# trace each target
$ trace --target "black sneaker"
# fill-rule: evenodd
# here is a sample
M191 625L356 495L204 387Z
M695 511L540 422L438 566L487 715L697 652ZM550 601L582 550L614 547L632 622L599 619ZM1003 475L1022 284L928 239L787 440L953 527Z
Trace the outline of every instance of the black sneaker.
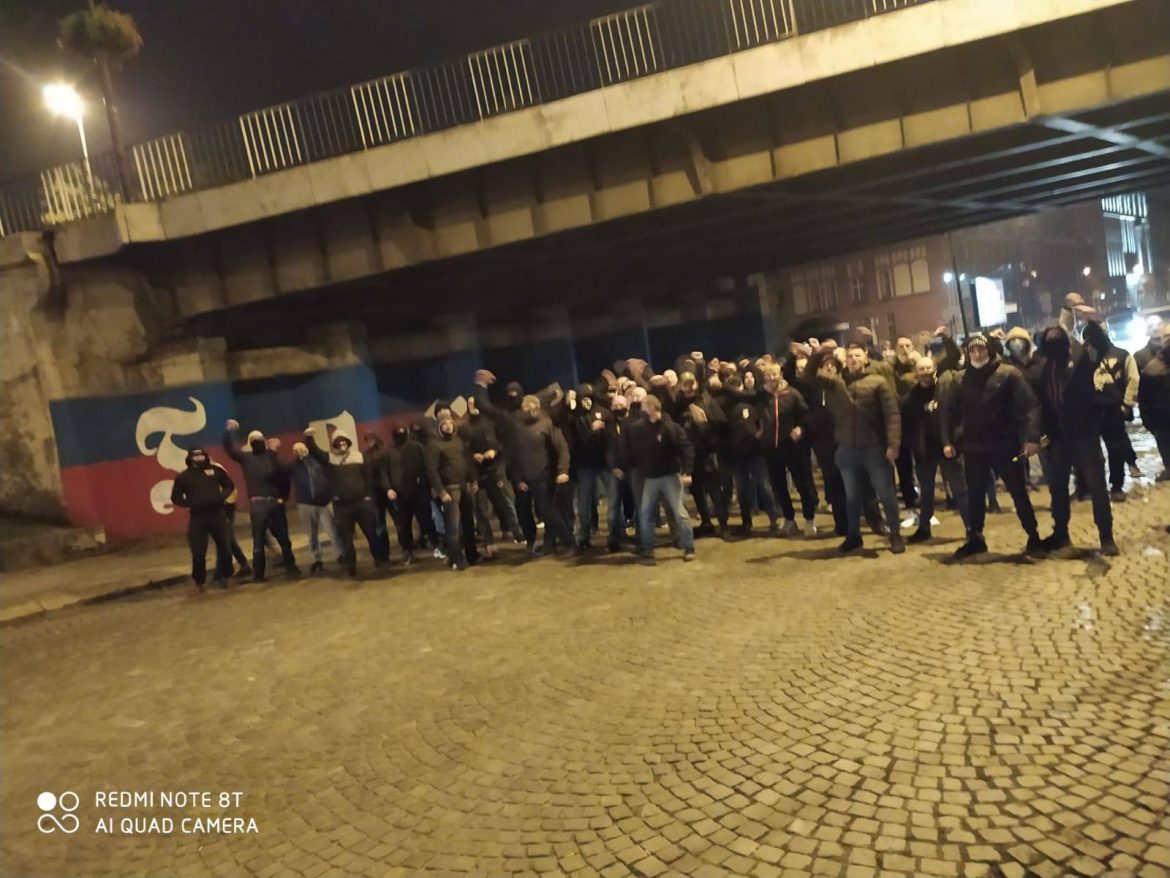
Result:
M711 522L704 522L694 529L694 534L695 538L705 538L715 535L715 529Z
M1111 502L1116 503L1126 502L1127 496L1123 490L1119 489L1115 489L1110 492L1110 498Z
M1048 540L1041 540L1036 534L1029 537L1025 547L1025 553L1029 558L1040 559L1045 558L1049 552L1053 550L1048 544ZM1066 536L1063 540L1063 545L1057 548L1067 547L1071 544Z
M286 571L287 575L291 578L299 578L302 574L300 569L294 564L286 567Z
M409 566L413 564L415 559L413 551L408 551L404 553L403 566Z
M212 581L212 585L225 589L229 587L230 582L228 578L220 576L215 576Z
M1039 544L1043 552L1048 553L1059 552L1071 547L1071 541L1067 533L1054 533L1048 537L1040 541L1033 537L1029 538L1028 545L1028 550L1032 547L1034 542Z
M617 553L621 551L621 545L617 542L608 542L606 546L608 553L612 554Z
M690 562L696 560L696 554L694 550L689 550L683 553L683 562Z
M847 555L859 552L863 547L863 540L860 538L847 538L844 542L839 545L836 550L837 554L842 555Z
M324 566L323 562L319 561L314 561L310 568L310 574L315 575L320 574L324 572Z
M235 575L242 578L247 577L253 577L253 570L251 566L247 565L242 565Z
M911 544L916 544L928 541L932 538L932 530L928 527L919 527L913 534L908 537L907 542Z
M952 554L952 558L956 560L962 560L980 554L987 552L987 544L983 539L970 538Z
M905 544L900 535L892 535L890 538L890 549L893 554L903 554L906 550Z
M1120 550L1115 541L1111 539L1103 539L1101 542L1100 554L1107 557L1116 557L1120 555Z

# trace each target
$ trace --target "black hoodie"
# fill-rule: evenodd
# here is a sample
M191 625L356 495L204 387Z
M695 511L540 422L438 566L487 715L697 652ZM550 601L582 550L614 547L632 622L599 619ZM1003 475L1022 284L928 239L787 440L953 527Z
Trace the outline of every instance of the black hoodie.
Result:
M1095 393L1093 375L1097 365L1083 348L1073 360L1070 339L1063 327L1054 326L1046 329L1042 338L1040 352L1044 362L1040 369L1038 388L1043 429L1050 439L1100 437L1100 420L1094 415ZM1090 322L1085 329L1087 333L1096 325ZM1096 353L1098 359L1105 351L1098 349Z
M240 465L244 475L246 490L250 499L287 497L289 492L289 476L291 465L280 461L276 454L268 450L263 440L251 444L251 453L244 453L237 448L232 431L228 430L223 435L223 447L228 456Z
M214 511L222 508L227 499L235 489L233 481L224 469L211 463L209 457L203 466L197 468L193 460L195 453L203 449L191 449L186 458L187 469L177 475L174 481L171 497L171 501L174 506L189 509L194 514Z
M583 385L579 389L576 407L568 411L565 431L573 468L601 469L606 468L608 436L607 426L611 416L608 410L598 402L589 386ZM601 424L600 428L595 428L593 424Z

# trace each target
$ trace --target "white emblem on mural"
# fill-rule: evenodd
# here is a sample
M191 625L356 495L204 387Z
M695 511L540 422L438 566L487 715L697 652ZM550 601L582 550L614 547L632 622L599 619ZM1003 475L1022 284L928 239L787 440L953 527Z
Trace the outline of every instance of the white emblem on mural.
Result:
M328 418L311 421L309 425L316 431L318 442L323 446L327 446L330 433L329 427L334 431L339 431L345 434L355 443L355 447L361 447L357 433L357 427L355 419L347 410L342 410L338 415Z
M141 413L136 426L136 442L141 454L148 456L155 456L163 467L174 472L182 472L186 467L186 450L175 444L171 436L195 434L203 430L207 423L205 407L197 398L187 397L194 406L194 411L162 406L151 408ZM150 493L151 505L157 513L167 515L173 512L170 498L174 480L163 480L153 486ZM157 445L147 445L147 439L161 433L162 438Z

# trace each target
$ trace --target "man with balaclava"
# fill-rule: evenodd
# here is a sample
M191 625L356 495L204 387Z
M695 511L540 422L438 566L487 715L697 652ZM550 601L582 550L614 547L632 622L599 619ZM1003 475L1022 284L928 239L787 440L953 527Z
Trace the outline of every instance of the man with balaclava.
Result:
M1069 477L1075 465L1091 497L1094 519L1098 529L1102 554L1112 556L1119 554L1112 532L1112 514L1100 444L1100 419L1096 417L1094 375L1110 346L1107 334L1098 322L1090 321L1084 326L1081 353L1073 358L1069 336L1062 326L1051 326L1043 332L1040 352L1043 358L1040 388L1040 405L1043 431L1048 438L1051 508L1054 525L1053 534L1045 540L1045 549L1050 552L1059 552L1070 547L1069 525L1070 517Z
M654 514L660 501L664 503L675 524L676 537L683 550L684 562L695 559L694 537L687 512L683 504L683 490L689 486L694 463L693 450L683 429L663 414L661 402L657 396L649 396L643 401L644 417L631 425L623 438L623 444L618 453L619 469L622 473L637 470L642 476L642 486L639 513L639 550L644 560L653 563L655 533Z
M752 511L757 505L769 521L770 536L780 536L778 516L763 454L763 429L760 411L756 396L745 389L738 374L730 374L721 389L728 425L727 447L741 514L741 522L738 532L741 537L750 537L752 533Z
M761 440L773 494L785 521L781 531L783 536L793 536L798 532L793 505L788 486L790 476L800 499L804 535L810 538L816 536L815 517L817 502L812 476L803 447L807 440L806 434L809 408L803 396L786 382L778 364L768 364L763 371L763 393L758 397L761 416Z
M324 555L321 545L321 535L328 537L332 552L340 558L342 546L330 507L332 492L327 471L323 465L309 454L308 446L300 442L293 445L295 460L291 469L291 483L296 496L297 508L309 539L309 550L313 560L309 573L318 574L324 572Z
M1140 375L1136 358L1111 342L1103 325L1095 321L1086 325L1082 335L1083 342L1091 331L1096 347L1101 344L1108 345L1104 352L1097 350L1098 362L1093 377L1096 408L1099 415L1101 436L1106 448L1111 502L1122 502L1126 500L1124 485L1127 467L1132 478L1136 480L1142 476L1137 466L1137 457L1128 434L1127 425L1133 420L1138 398Z
M1027 491L1024 459L1039 452L1041 438L1039 409L1036 398L1018 369L992 356L985 336L975 333L966 342L967 366L956 375L954 391L939 419L945 458L954 460L962 455L969 504L968 539L954 554L956 561L988 551L983 532L987 507L987 494L992 468L999 474L1014 502L1016 514L1027 536L1026 552L1032 557L1043 557L1045 549L1038 533L1036 517Z
M487 558L495 558L497 551L491 518L494 510L502 528L517 540L521 537L514 496L504 464L504 448L494 422L483 414L474 396L468 397L468 418L457 430L467 447L473 460L478 489L474 497L477 521Z
M846 351L846 367L844 377L837 377L829 367L822 366L821 376L829 385L828 401L832 411L837 443L836 462L844 481L849 534L837 550L842 554L855 553L863 547L860 527L864 483L868 479L884 511L892 553L899 554L906 550L900 534L900 519L893 479L893 466L901 446L901 419L892 379L871 369L868 354L862 344L851 344Z
M275 452L270 450L263 434L258 430L251 431L246 438L249 450L246 454L236 446L235 434L240 424L234 419L227 422L222 444L226 452L242 469L248 494L253 548L252 565L254 581L263 582L266 577L265 532L271 529L281 550L283 565L289 576L299 576L288 533L286 510L281 498L287 483L288 466L280 460Z
M566 404L566 433L571 461L575 471L577 523L575 538L578 551L584 551L589 548L593 517L599 497L599 482L607 497L612 493L609 482L612 478L607 462L610 412L597 401L592 384L582 384L577 390L574 398ZM620 536L620 530L608 533L607 541L612 542Z
M1143 424L1154 437L1164 468L1156 478L1158 482L1170 481L1170 322L1161 327L1162 338L1156 353L1146 364L1142 371L1139 389L1139 397Z
M343 563L351 579L357 576L354 525L360 528L367 542L376 567L382 567L389 563L388 547L379 537L376 525L376 509L372 500L373 488L371 473L362 453L354 448L352 438L340 430L333 431L329 454L321 449L315 441L315 429L311 427L304 431L309 454L324 466L329 476L335 521L342 548ZM393 485L397 481L391 472L388 481ZM389 466L389 458L382 465Z
M391 456L391 450L376 433L368 432L363 437L364 449L363 456L371 477L372 498L375 506L377 532L388 557L390 547L390 538L387 517L394 518L394 501L388 499L393 486L388 482L391 465L387 458Z
M201 448L192 448L186 456L186 469L175 477L171 497L172 506L188 509L190 514L187 535L192 558L192 578L195 592L200 594L204 590L206 578L206 555L208 538L214 542L216 552L215 583L227 586L232 565L226 516L224 510L225 501L235 490L233 482L225 470L212 464L206 451Z
M611 417L606 429L607 434L606 445L607 458L606 462L611 478L607 483L607 550L611 553L619 552L621 540L625 537L625 508L635 508L630 475L622 470L618 455L623 447L625 432L633 422L629 417L628 400L621 394L614 396L609 404Z
M923 542L932 538L932 521L934 514L936 475L940 472L966 528L969 514L969 505L961 463L944 455L939 421L940 411L948 405L949 393L953 393L953 372L938 378L936 365L932 357L923 356L916 363L917 383L907 394L902 407L903 437L913 454L920 493L919 521L916 531L906 540L911 543Z
M467 447L458 433L452 416L448 411L438 421L438 435L427 447L427 471L432 494L440 502L444 517L447 558L453 570L462 571L478 560L475 539L475 509L474 494L477 490L475 466Z
M544 522L544 552L571 549L574 544L571 530L554 501L555 486L567 484L569 480L569 450L562 433L542 410L540 401L536 396L526 395L521 402L521 416L513 435L515 446L513 450L515 465L512 475L516 492L518 518L531 554L537 554L535 512Z
M395 506L398 512L396 523L399 544L404 554L404 564L411 565L415 559L414 521L418 523L420 533L434 549L439 550L440 540L431 512L431 493L426 461L426 446L404 426L397 426L392 431L393 455L397 481Z
M914 340L908 336L902 335L895 340L894 349L894 358L889 362L892 369L897 399L900 407L904 405L909 392L917 383L916 367L919 356ZM912 451L907 442L907 438L904 432L903 440L895 466L899 488L905 508L912 509L918 505L918 494L915 487L915 471Z
M729 498L724 494L722 472L726 467L727 418L723 410L705 389L701 387L697 375L684 371L679 378L679 392L675 401L674 420L682 426L694 450L695 462L690 490L700 517L700 525L695 531L696 538L716 534L712 521L711 505L719 527L718 534L723 537L728 535L729 513Z

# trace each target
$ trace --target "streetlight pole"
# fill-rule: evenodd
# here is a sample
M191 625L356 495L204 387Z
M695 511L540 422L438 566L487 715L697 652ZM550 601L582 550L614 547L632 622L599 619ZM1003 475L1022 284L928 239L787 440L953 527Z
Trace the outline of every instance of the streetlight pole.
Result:
M72 86L64 83L53 83L45 86L43 90L44 99L51 112L62 117L74 120L77 125L83 156L83 163L90 202L96 197L92 169L84 126L84 105L80 96Z

